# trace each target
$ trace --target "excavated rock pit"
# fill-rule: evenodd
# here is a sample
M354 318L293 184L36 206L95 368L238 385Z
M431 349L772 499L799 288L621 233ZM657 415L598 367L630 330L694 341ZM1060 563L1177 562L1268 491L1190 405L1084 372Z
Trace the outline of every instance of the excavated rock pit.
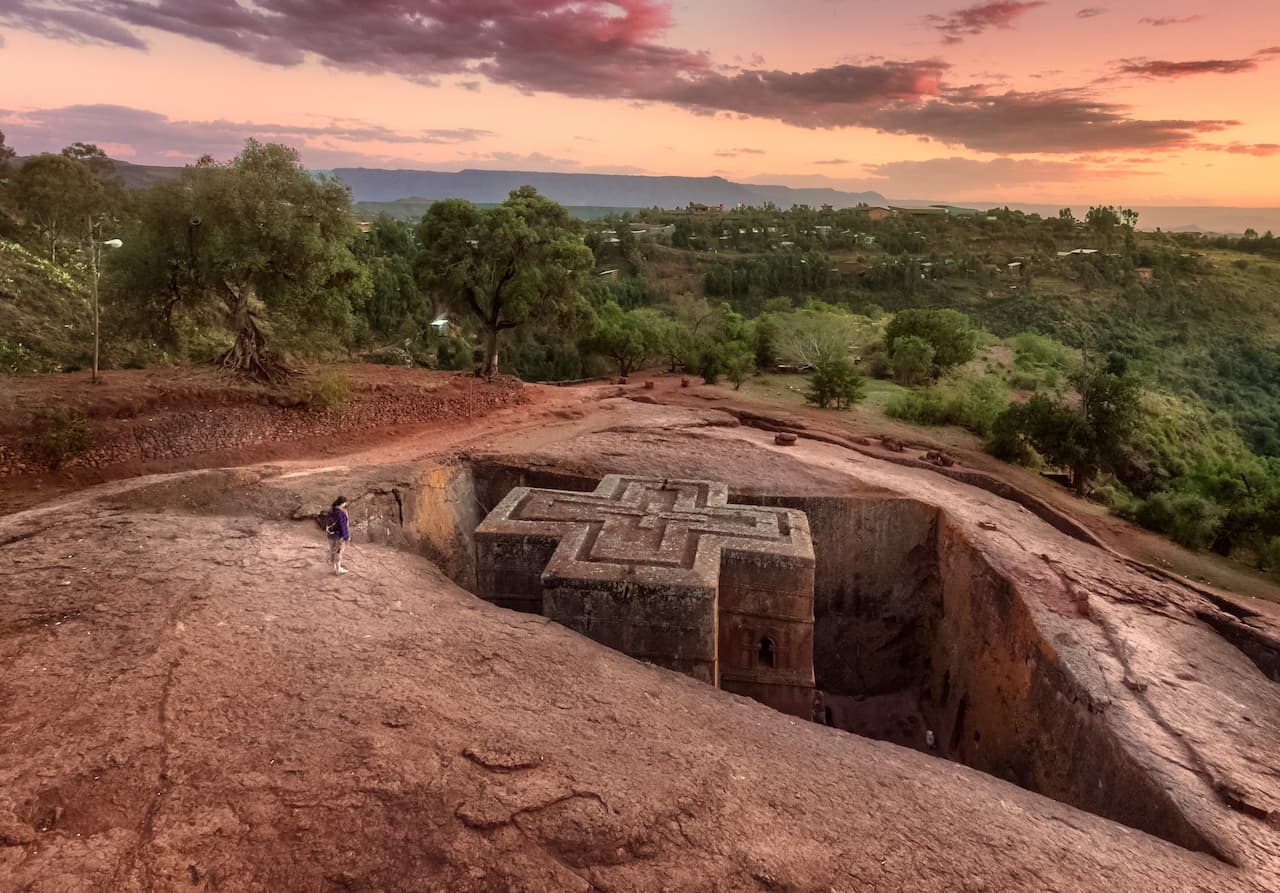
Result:
M814 662L827 724L857 735L889 741L966 765L1044 795L1198 851L1225 856L1181 811L1166 789L1120 746L1087 690L1075 683L1035 624L1013 586L997 572L939 507L889 494L787 496L732 493L733 501L800 509L808 515L816 554ZM358 508L370 539L409 548L428 557L462 588L475 591L473 532L491 508L516 485L587 492L598 482L593 477L547 464L478 459L433 466L410 481L368 493Z

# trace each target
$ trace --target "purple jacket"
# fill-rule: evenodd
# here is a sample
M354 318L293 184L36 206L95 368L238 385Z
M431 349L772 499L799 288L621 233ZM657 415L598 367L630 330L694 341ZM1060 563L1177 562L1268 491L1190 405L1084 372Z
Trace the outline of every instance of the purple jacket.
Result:
M347 511L343 508L334 508L337 524L337 531L331 535L335 538L339 537L344 541L350 542L350 538Z

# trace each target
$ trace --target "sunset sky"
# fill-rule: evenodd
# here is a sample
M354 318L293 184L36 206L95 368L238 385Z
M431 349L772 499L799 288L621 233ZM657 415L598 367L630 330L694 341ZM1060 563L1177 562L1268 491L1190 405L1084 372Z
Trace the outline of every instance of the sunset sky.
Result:
M740 181L874 190L902 199L1280 206L1280 3L1275 0L1098 0L964 4L942 0L673 0L0 0L0 129L20 154L59 149L74 140L96 142L116 157L141 163L185 164L205 152L228 159L248 136L295 145L310 167L478 168L721 176Z

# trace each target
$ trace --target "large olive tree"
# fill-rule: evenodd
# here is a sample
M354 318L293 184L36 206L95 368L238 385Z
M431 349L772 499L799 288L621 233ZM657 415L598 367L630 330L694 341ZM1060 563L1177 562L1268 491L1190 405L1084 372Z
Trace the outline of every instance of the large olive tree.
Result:
M367 270L353 255L351 246L357 235L348 188L336 179L306 172L292 148L250 140L232 163L220 165L207 158L185 170L180 183L158 185L139 198L140 221L120 257L119 291L133 301L170 311L181 303L197 309L215 307L233 342L220 360L227 368L269 382L279 382L288 371L269 341L282 334L293 347L328 347L341 340L350 329L353 303L363 302L370 288Z

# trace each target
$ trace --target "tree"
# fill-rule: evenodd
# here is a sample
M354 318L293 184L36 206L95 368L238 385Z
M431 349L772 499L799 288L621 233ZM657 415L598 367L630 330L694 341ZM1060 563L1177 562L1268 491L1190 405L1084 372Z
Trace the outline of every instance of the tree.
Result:
M656 321L655 342L655 353L665 359L671 373L691 365L695 342L694 337L688 326L682 321L665 316L659 316Z
M99 182L116 181L118 177L114 163L100 147L91 143L76 142L61 150L62 156L84 164Z
M1126 239L1131 238L1139 216L1137 212L1131 209L1122 209L1111 206L1094 206L1088 211L1085 221L1088 228L1094 232L1103 246L1111 247L1116 229L1123 229Z
M1084 478L1079 485L1081 489L1087 484L1089 477L1099 469L1115 470L1123 460L1124 446L1133 429L1139 410L1140 386L1136 378L1128 373L1126 361L1120 355L1113 355L1101 364L1096 364L1087 354L1076 378L1076 386L1081 396L1081 410L1089 436L1089 454L1087 463L1081 469Z
M1013 405L999 415L994 422L990 447L994 455L1007 461L1024 461L1033 449L1054 465L1075 469L1085 464L1088 454L1087 435L1082 414L1042 393L1037 393L1027 403Z
M933 368L936 351L932 345L919 336L912 335L898 338L895 342L891 362L894 378L901 384L910 386L923 383L929 376Z
M175 315L183 306L195 309L201 306L204 293L199 289L196 230L193 226L192 195L184 179L159 183L137 193L134 198L135 220L123 229L123 247L107 256L104 283L118 322L135 336L154 340L168 347L175 347L178 335Z
M816 302L800 310L772 315L771 322L775 332L773 346L778 357L788 364L800 367L816 367L822 360L848 356L851 342L858 336L859 324L855 318L845 313L833 312L828 305Z
M159 213L144 218L119 259L121 286L138 295L166 295L165 301L219 309L223 327L235 340L220 359L226 368L273 384L283 380L289 371L269 343L273 338L306 349L332 345L351 329L353 303L362 304L370 289L367 273L351 252L356 233L348 188L332 177L311 175L301 166L295 149L251 140L229 165L203 163L185 169L180 184L161 184L142 200ZM134 242L152 256L133 249Z
M405 329L424 327L437 317L445 308L423 300L415 276L415 268L420 248L417 244L413 224L392 217L384 213L375 218L368 233L362 238L357 239L353 251L358 260L370 270L372 295L360 310L373 334L383 337L412 334Z
M46 239L50 261L56 263L59 245L65 240L74 237L77 242L90 235L86 230L88 217L101 211L104 199L102 187L85 164L61 155L41 154L27 159L19 168L12 184L12 193L15 206Z
M4 133L0 129L0 186L8 178L12 166L12 162L16 155L16 151L11 147L6 144Z
M660 331L656 311L645 308L624 311L616 302L609 301L600 309L596 330L588 342L590 348L618 363L620 376L627 376L650 356L658 351Z
M863 381L852 361L847 356L835 356L821 359L814 369L809 381L810 389L805 396L806 400L822 408L832 404L838 409L846 409L853 403L863 399Z
M917 336L933 347L935 352L933 364L940 371L968 362L975 356L976 333L968 317L954 309L907 309L897 313L886 329L885 344L890 356L895 356L895 341L901 337Z
M997 417L993 425L992 450L997 457L1014 460L1021 459L1029 446L1053 464L1069 469L1073 487L1083 493L1095 475L1102 470L1116 471L1124 460L1123 451L1137 418L1140 388L1137 381L1128 373L1122 358L1113 357L1100 367L1087 360L1075 379L1081 400L1078 408L1038 393L1027 404L1011 406Z
M721 359L726 377L735 385L735 390L739 390L741 386L756 368L756 352L753 344L743 340L735 340L726 343L723 349Z
M498 207L483 210L464 200L449 199L433 203L418 225L419 242L423 247L418 270L421 286L475 317L486 338L485 360L481 373L490 378L498 372L500 333L523 325L532 318L570 322L587 317L583 290L594 261L591 252L579 235L579 229L564 207L538 194L531 186L517 189Z

